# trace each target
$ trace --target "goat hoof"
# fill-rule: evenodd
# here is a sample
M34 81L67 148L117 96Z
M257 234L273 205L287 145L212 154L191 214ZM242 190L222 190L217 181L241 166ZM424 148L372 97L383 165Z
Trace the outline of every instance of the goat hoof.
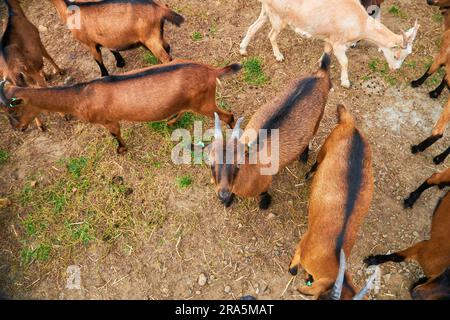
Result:
M372 256L367 257L363 260L364 264L366 264L368 266L379 265L378 257L374 255L370 255Z
M430 93L429 91L429 95L431 99L437 99L440 95L441 94L435 91L431 91Z
M122 155L126 153L127 152L127 148L125 147L120 147L117 149L117 153L120 155Z
M416 154L422 151L418 145L413 145L411 148L411 150L412 154Z
M242 48L241 46L240 50L240 54L243 56L247 56L248 53L247 52L246 48Z
M268 209L270 205L272 200L270 195L267 193L265 193L261 195L261 199L259 204L259 208L262 210L266 210Z
M289 269L289 273L293 276L296 276L298 273L298 266L295 266Z
M415 203L417 200L417 199L413 194L411 195L410 196L410 197L404 200L404 207L405 209L412 208L413 208Z
M412 81L411 83L411 87L414 88L416 88L420 86L421 85L420 82L416 81Z
M284 58L283 54L279 53L281 54L277 54L275 55L276 61L281 62L283 62L285 58Z
M436 156L433 160L434 164L438 165L442 163L443 163L446 158L446 156L444 155L438 155L440 156Z

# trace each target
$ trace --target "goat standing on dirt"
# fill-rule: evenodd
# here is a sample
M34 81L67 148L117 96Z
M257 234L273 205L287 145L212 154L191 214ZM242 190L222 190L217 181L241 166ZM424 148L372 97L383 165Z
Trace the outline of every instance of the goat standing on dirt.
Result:
M271 202L271 197L268 192L273 179L273 175L262 173L267 168L273 166L276 161L279 168L283 168L298 159L307 162L310 143L317 131L323 115L329 92L331 88L330 71L330 56L326 54L322 57L320 69L313 75L305 76L292 83L286 91L284 95L265 105L258 110L251 119L242 136L240 130L241 118L234 130L230 140L226 142L223 136L218 118L216 118L215 139L211 146L209 154L212 174L218 197L227 207L231 205L235 195L243 197L260 197L260 209L267 209ZM279 131L279 149L269 155L269 162L261 161L262 154L268 154L271 147L275 145L270 134L274 129ZM255 155L259 156L255 164L250 161ZM264 138L259 135L262 131L268 132ZM233 157L227 157L230 153Z
M441 67L445 67L446 71L443 79L439 86L434 90L429 93L430 98L437 99L445 88L449 88L449 82L447 78L447 74L449 74L450 68L450 4L450 0L440 0L435 1L431 0L427 4L434 6L439 6L444 16L444 21L445 31L443 35L443 42L441 46L441 50L434 60L431 66L427 70L424 75L420 78L411 82L411 86L414 88L421 86L428 78L438 71Z
M8 12L8 16L5 29L0 42L0 72L3 77L15 85L25 87L29 83L43 87L46 87L46 76L43 70L44 66L44 56L61 75L63 72L56 64L46 50L41 41L38 29L28 20L19 4L16 0L5 0ZM44 130L44 126L40 120L36 117L36 124L40 130Z
M419 144L411 146L411 152L414 154L425 151L427 149L435 143L442 138L445 131L447 125L450 120L450 99L449 99L439 119L433 128L431 136L426 139ZM450 155L450 147L439 155L434 158L433 161L436 164L440 164L444 162L446 158Z
M164 22L168 21L178 26L184 22L184 18L167 7L152 0L141 0L127 1L105 0L98 2L73 2L66 0L51 0L65 23L71 21L75 22L78 16L77 25L70 27L73 36L89 50L100 68L102 76L107 76L108 72L103 62L101 47L108 48L114 55L117 67L125 67L125 61L119 52L133 48L139 45L143 45L155 55L163 63L171 62L170 46L164 39Z
M331 48L341 66L341 83L343 87L350 88L348 73L348 60L346 52L351 45L361 40L366 40L375 44L382 50L391 69L399 69L408 55L412 53L413 43L416 37L419 26L416 21L415 26L405 33L398 35L391 31L382 24L369 16L359 0L305 0L301 1L283 0L262 0L262 9L259 18L249 29L240 46L241 55L246 55L248 45L252 38L269 19L272 26L269 37L277 61L284 61L284 56L280 51L276 40L283 28L290 26L294 31L307 38L313 37L321 39L326 42L325 52L331 52Z
M444 198L439 201L433 216L430 239L418 243L412 247L402 251L387 255L381 255L371 256L365 259L365 263L369 265L378 265L387 262L402 262L406 260L415 260L420 264L427 278L419 280L413 287L411 293L413 299L422 300L433 300L450 299L450 236L449 232L450 228L450 192L448 192ZM442 188L446 186L450 186L450 169L443 172L435 174L426 181L405 200L405 207L411 208L423 192L433 186L438 186Z
M372 157L370 145L362 134L355 126L354 120L344 106L339 105L337 111L339 120L339 124L331 133L323 145L317 157L317 161L308 176L314 173L309 203L308 214L309 224L307 233L301 239L289 268L292 275L296 275L300 266L309 274L313 281L312 285L299 288L299 292L306 295L311 295L318 299L333 296L330 292L337 277L341 260L340 255L341 249L349 257L356 240L357 234L369 209L374 188L372 168ZM355 296L356 291L349 276L345 274L342 299L350 299Z
M158 121L172 118L169 124L175 123L183 113L190 110L211 117L217 112L223 121L232 127L234 126L234 116L230 113L218 109L216 102L216 93L217 79L225 75L239 71L241 66L236 64L221 68L215 68L205 65L188 61L173 61L172 63L160 66L154 66L120 75L101 78L85 83L62 87L44 88L23 88L12 86L5 88L5 80L0 85L0 104L6 112L10 120L11 125L16 129L25 130L31 120L35 118L41 111L60 112L73 115L84 121L103 125L115 138L119 142L118 153L123 154L127 149L121 136L119 122L124 121L141 122Z

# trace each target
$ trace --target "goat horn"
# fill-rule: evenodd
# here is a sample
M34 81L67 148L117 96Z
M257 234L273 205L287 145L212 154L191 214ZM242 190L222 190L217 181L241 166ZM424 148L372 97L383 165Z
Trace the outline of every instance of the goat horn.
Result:
M341 249L340 254L340 258L338 275L335 283L331 292L330 297L333 300L340 300L341 297L344 280L346 268L346 257L343 249Z
M215 112L214 114L215 118L215 139L222 139L223 137L219 115Z
M233 130L231 138L234 139L239 139L241 135L241 126L244 119L243 117L242 117L237 120L234 130L233 128Z
M367 282L365 287L356 295L353 298L353 300L362 300L369 292L372 288L378 276L379 276L380 268L381 267L377 266L374 272Z

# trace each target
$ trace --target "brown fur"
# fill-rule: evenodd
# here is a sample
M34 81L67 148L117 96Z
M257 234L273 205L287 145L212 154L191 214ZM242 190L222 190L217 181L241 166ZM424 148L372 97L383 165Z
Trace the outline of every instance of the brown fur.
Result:
M419 263L428 279L427 283L414 287L412 294L413 296L421 299L437 299L436 295L432 294L440 284L435 282L445 271L450 265L450 191L440 202L437 207L433 217L430 239L420 242L413 246L405 250L386 256L381 255L368 257L365 262L372 265L390 261L399 262L406 260L414 260ZM441 186L450 185L450 168L445 171L434 174L428 179L424 183L421 188L412 193L409 199L417 200L422 192L427 188L434 186ZM447 299L450 298L449 291L449 287L447 284Z
M318 168L312 184L308 212L309 225L307 233L302 237L290 266L291 273L296 274L299 266L303 267L306 272L313 277L314 281L312 285L299 288L300 293L313 296L317 299L326 297L335 282L339 268L339 250L343 249L348 258L356 240L357 234L370 206L374 189L372 169L372 160L371 149L367 141L355 126L354 120L350 114L343 106L338 106L339 124L332 132L325 142L317 158ZM348 176L352 168L349 167L350 159L358 158L361 163L361 172L355 173L361 175L360 185L355 189L358 194L350 194ZM350 299L355 295L356 291L349 275L346 273L342 295L342 299ZM352 147L355 134L359 136L363 144L362 153L358 154ZM355 198L353 210L347 215L348 198ZM342 232L344 241L340 244L339 238Z
M43 45L37 28L28 20L19 4L16 0L5 0L8 11L8 16L0 45L0 74L16 86L27 86L28 84L46 87L45 75L43 70L44 66L44 56L61 75L62 71L48 53ZM42 130L44 129L43 125L39 118L36 118L36 125Z
M74 115L82 120L103 125L119 142L118 153L126 152L126 146L120 134L119 121L147 122L168 119L189 110L212 117L215 112L219 113L222 120L231 126L235 125L233 114L218 109L215 101L217 78L229 73L239 71L240 65L234 65L223 68L215 68L194 62L178 60L166 65L147 68L127 73L123 75L107 77L72 86L52 88L21 88L13 86L8 87L4 90L1 104L9 115L12 125L18 129L24 129L35 116L44 110ZM17 99L16 106L8 107L13 97Z
M163 37L164 21L169 21L179 26L184 20L181 16L155 1L143 0L133 2L112 0L105 0L98 2L83 3L86 1L76 2L72 4L78 7L80 15L80 29L72 28L71 31L74 37L88 49L99 66L103 76L108 76L108 71L104 65L100 47L105 47L112 51L116 58L118 67L123 67L125 63L119 52L142 44L155 55L163 63L171 62L170 47ZM74 12L68 11L68 3L64 0L51 0L65 23L73 19Z
M261 107L252 117L238 143L242 149L256 138L251 133L258 133L267 120L277 112L289 96L296 93L298 84L303 80L310 78L317 78L317 82L311 93L299 100L296 105L293 105L290 114L284 117L281 127L269 129L279 129L279 169L283 168L298 159L301 154L308 150L309 144L315 135L322 118L331 84L328 63L327 70L320 69L314 76L305 76L290 84L284 94L273 101ZM217 195L225 194L230 198L233 194L243 197L256 197L263 194L267 198L267 192L273 180L273 175L262 175L260 170L264 167L270 167L270 164L250 164L247 152L245 163L240 166L237 175L229 174L237 171L237 164L219 167L217 150L233 150L236 146L236 141L225 142L221 139L214 141L210 154L212 165L213 177ZM270 151L271 143L270 136L265 147ZM232 204L227 201L231 199L221 199L226 204ZM266 209L265 205L260 205L262 209ZM329 62L329 56L325 59ZM234 153L236 158L236 149Z

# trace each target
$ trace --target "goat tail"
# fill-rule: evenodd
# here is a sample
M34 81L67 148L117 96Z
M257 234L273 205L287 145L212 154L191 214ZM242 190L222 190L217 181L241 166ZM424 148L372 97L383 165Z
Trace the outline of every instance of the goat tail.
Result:
M216 77L219 78L225 75L229 74L233 74L238 72L242 69L242 65L240 64L233 64L223 68L215 69L216 73Z
M167 8L167 10L165 14L164 15L164 19L170 22L178 27L180 27L183 22L185 21L185 18L179 14Z
M320 69L324 71L329 72L331 64L331 58L329 53L324 53L321 59L320 64Z

